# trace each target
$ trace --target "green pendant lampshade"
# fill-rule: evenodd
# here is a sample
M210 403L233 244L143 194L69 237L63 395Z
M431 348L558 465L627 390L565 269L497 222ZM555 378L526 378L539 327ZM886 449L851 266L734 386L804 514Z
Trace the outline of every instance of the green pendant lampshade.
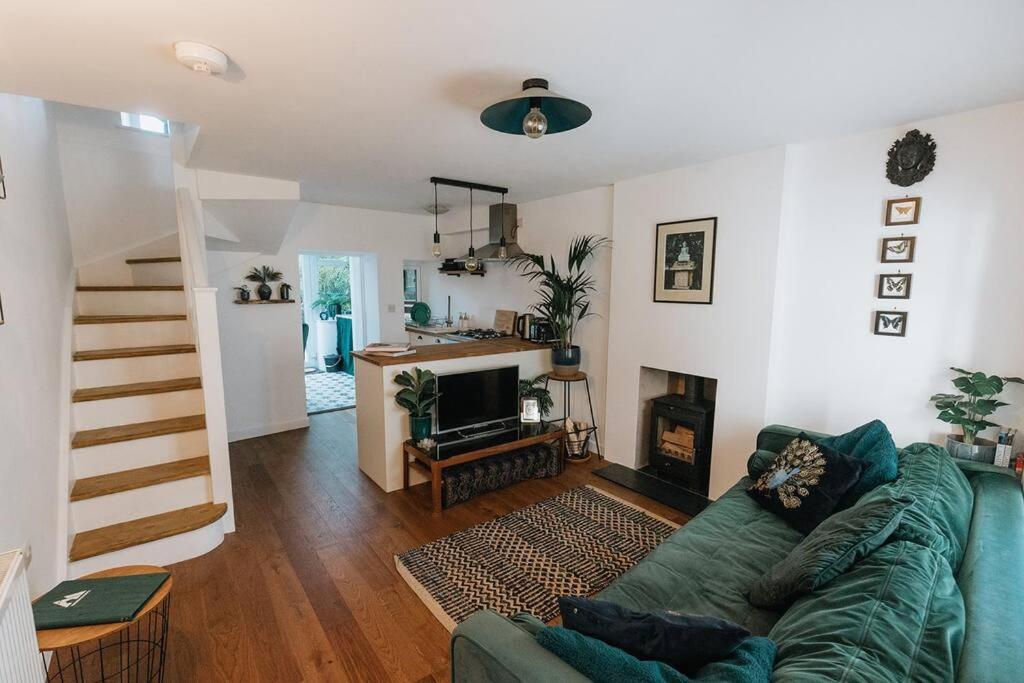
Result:
M481 122L487 127L500 132L537 138L543 135L564 132L581 126L591 119L592 112L586 105L548 90L548 81L540 78L524 80L522 92L487 107L481 114Z

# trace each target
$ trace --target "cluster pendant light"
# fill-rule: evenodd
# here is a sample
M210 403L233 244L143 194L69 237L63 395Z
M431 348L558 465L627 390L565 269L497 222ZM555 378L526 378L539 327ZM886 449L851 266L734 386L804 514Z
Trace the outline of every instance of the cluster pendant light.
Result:
M438 216L441 212L438 202L437 183L433 182L434 192L434 202L431 208L435 219L435 231L433 236L432 253L435 258L440 258L442 254L440 242L440 236L438 228Z
M470 206L470 210L469 214L470 218L470 244L465 264L467 270L473 272L477 270L479 263L475 255L475 250L473 244L473 212L474 208L473 195L473 188L469 188Z
M592 117L592 111L584 104L548 90L548 80L540 78L523 80L522 91L492 105L483 110L480 117L482 123L491 129L508 134L525 135L533 140L543 136L568 131L583 125Z

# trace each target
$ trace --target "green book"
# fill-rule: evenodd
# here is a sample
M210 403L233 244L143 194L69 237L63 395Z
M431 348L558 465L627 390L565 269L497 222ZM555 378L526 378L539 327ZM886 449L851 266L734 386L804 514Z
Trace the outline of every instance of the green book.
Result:
M166 572L124 576L64 581L33 603L33 615L37 630L73 627L131 621L170 575Z

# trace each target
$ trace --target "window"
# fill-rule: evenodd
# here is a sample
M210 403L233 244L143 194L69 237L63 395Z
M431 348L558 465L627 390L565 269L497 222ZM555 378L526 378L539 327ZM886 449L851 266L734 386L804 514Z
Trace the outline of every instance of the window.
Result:
M121 112L120 117L121 126L147 132L163 135L169 135L169 126L168 121L148 114L138 114L125 112Z
M418 287L419 281L419 268L407 266L403 270L404 311L406 320L411 319L411 308L419 299L419 291Z

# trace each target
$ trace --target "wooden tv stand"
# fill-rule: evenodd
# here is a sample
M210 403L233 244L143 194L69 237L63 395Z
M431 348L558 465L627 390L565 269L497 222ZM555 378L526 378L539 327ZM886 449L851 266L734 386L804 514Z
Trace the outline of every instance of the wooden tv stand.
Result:
M436 514L442 512L442 471L447 468L517 450L541 443L564 439L565 433L563 429L554 429L501 444L459 454L440 460L436 459L409 440L403 443L403 489L409 489L409 467L414 465L430 477L432 497L432 511Z

